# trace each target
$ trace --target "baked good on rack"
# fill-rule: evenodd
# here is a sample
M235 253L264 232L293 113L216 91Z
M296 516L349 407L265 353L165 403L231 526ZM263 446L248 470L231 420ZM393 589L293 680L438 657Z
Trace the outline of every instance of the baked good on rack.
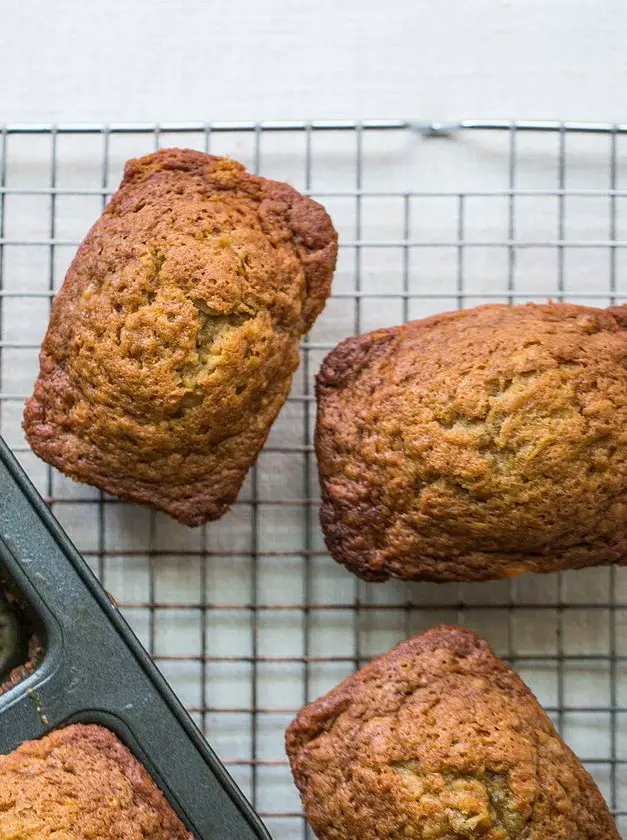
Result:
M294 778L302 797L305 813L317 837L326 840L523 840L618 840L619 835L607 807L591 776L559 737L543 709L518 675L494 655L487 644L466 629L442 626L404 642L301 711L287 732L286 744Z
M71 840L122 840L134 838L149 840L193 840L192 834L188 832L145 770L110 731L95 725L75 725L53 732L39 740L25 743L11 754L0 757L0 838L55 838Z
M321 519L328 547L335 559L366 580L384 580L389 577L443 581L472 581L626 561L627 557L627 305L604 309L557 303L518 306L490 305L439 315L344 341L325 359L317 384L318 412L316 443L322 490Z
M288 186L249 174L238 162L189 150L167 149L127 163L121 186L80 247L54 305L40 360L40 374L24 414L24 429L34 452L64 473L111 493L164 510L189 526L220 517L229 508L287 396L298 361L298 343L323 308L329 292L337 251L337 235L323 207Z

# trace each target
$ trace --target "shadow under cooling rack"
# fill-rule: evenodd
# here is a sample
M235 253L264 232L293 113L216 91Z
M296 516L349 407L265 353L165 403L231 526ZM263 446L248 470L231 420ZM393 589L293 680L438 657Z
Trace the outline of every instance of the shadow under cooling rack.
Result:
M143 125L8 125L0 129L0 429L55 512L236 779L262 815L276 840L308 837L283 750L283 731L296 710L366 661L406 637L442 621L473 627L518 669L597 780L625 833L627 818L627 572L608 568L474 585L364 584L330 561L318 525L318 483L312 440L315 418L312 381L324 355L346 336L442 311L489 302L568 300L603 306L627 301L627 125L469 121L448 125L406 121ZM78 244L117 187L126 159L174 144L232 156L264 176L285 180L324 203L340 233L340 254L332 298L302 347L302 360L290 397L232 511L219 522L191 531L159 515L73 483L38 461L26 446L20 427L23 402L36 376L39 350L53 299Z

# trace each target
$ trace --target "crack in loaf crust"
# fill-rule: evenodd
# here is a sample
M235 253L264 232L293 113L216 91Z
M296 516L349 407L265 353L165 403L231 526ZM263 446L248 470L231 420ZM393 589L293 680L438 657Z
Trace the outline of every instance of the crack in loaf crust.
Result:
M442 315L346 340L327 356L317 382L318 412L316 443L322 490L321 522L333 557L364 579L481 580L626 561L627 553L627 305L606 310L563 304L513 306L489 305Z
M337 251L337 236L323 207L288 186L248 174L238 162L175 148L127 162L121 187L80 247L56 300L41 355L39 377L25 410L24 429L34 452L64 473L118 495L162 509L189 526L217 518L229 508L287 396L298 361L298 340L312 325L328 297Z
M620 840L614 822L594 781L555 731L544 710L516 673L495 656L487 644L466 629L441 626L401 644L301 711L288 730L285 745L309 822L320 840L465 840Z
M192 840L194 836L188 832L145 770L111 732L96 725L74 725L54 732L37 741L27 742L11 754L0 757L0 837L21 840L49 837L77 840L97 840L107 838L126 840Z

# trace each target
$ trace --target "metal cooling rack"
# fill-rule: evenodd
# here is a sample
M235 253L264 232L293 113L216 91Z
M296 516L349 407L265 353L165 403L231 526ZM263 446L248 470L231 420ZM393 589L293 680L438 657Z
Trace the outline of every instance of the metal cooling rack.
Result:
M627 300L627 125L485 122L438 125L380 122L147 125L10 125L0 129L0 430L198 723L278 840L308 837L283 750L283 731L297 709L393 643L439 622L456 622L476 629L518 669L597 780L627 837L627 570L600 569L474 585L405 584L365 585L334 564L325 552L317 520L318 486L311 440L314 423L312 381L323 355L345 336L444 310L493 301L565 299L603 306ZM340 232L341 246L333 297L302 348L302 361L291 395L231 514L196 531L73 482L48 469L29 452L20 429L22 405L36 375L38 350L53 299L77 245L118 184L125 159L165 145L183 145L232 156L266 176L286 180L325 203Z

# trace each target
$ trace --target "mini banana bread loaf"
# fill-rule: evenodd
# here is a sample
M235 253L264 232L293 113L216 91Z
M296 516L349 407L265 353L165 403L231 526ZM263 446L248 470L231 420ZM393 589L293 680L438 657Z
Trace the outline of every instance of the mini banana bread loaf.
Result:
M326 696L306 707L289 727L286 740L291 767L304 804L305 813L316 835L324 840L514 840L620 840L615 824L595 783L574 754L560 739L543 709L516 673L497 658L485 642L463 628L439 627L403 643L353 675Z
M321 520L330 554L362 578L377 581L390 577L439 581L472 581L625 561L627 557L627 306L602 309L557 303L519 306L489 305L433 317L346 340L327 356L318 379L318 418L316 442L322 489Z
M337 251L337 235L323 207L286 185L251 175L237 162L188 150L168 149L127 163L121 187L79 248L54 306L40 359L40 374L25 410L24 430L35 453L73 478L114 494L162 509L189 526L218 518L229 508L288 394L298 359L298 343L322 309L329 292Z
M0 837L18 840L52 838L69 840L194 840L183 825L145 770L111 732L95 725L74 725L57 731L37 741L27 742L11 754L0 757Z

